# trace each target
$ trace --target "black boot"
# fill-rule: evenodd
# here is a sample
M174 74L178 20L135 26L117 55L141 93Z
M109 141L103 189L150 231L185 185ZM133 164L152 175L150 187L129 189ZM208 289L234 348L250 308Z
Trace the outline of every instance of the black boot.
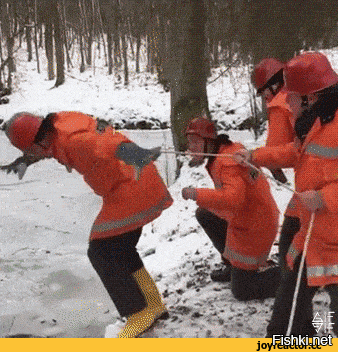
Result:
M211 272L210 277L214 282L230 282L231 280L231 265L226 265L228 266L222 265L222 267Z

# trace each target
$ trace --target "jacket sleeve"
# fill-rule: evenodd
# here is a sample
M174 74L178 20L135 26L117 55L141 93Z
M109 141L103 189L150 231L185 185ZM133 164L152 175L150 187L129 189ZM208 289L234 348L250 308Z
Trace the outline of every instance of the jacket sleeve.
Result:
M328 211L333 213L337 213L338 211L338 182L334 182L327 185L320 190L320 192L324 201L324 203Z
M293 129L290 122L291 117L291 113L285 109L278 106L275 106L270 108L268 112L269 116L268 115L269 120L268 131L266 145L269 146L273 146L284 145L293 141L294 139L294 134Z
M220 188L214 189L203 189L201 188L197 189L197 197L196 201L198 206L208 209L213 209L226 210L233 211L239 209L243 205L245 200L246 186L245 182L241 175L241 167L237 166L229 166L227 167L223 166L221 170L221 180L222 184Z
M284 145L272 147L262 147L257 149L252 152L252 162L256 165L265 167L273 169L276 168L290 168L294 167L298 159L298 152L295 146L294 142Z

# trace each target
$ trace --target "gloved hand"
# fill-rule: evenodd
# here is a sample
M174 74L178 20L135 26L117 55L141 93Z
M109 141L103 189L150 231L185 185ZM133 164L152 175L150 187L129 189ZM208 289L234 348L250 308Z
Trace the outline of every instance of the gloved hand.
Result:
M285 184L288 181L283 171L281 170L283 169L273 169L275 170L270 170L274 178L281 183Z
M306 207L310 212L314 212L323 209L325 206L324 200L320 192L313 190L309 190L311 191L305 191L297 195L299 198L304 207Z
M18 176L18 177L20 181L23 177L28 167L26 163L21 160L21 158L19 158L10 164L6 165L0 167L0 169L7 172L7 174L11 173L12 172L19 175Z
M249 164L251 161L251 151L249 151L245 149L242 149L234 153L232 158L238 163L243 166L248 166L248 162Z
M182 195L183 199L188 200L190 199L196 201L197 197L197 190L195 188L187 187L182 189Z
M161 154L161 147L150 149L145 149L140 147L134 143L130 142L122 142L118 147L114 155L120 160L124 161L127 165L131 165L135 167L137 175L136 179L138 180L143 167L147 165L152 161L156 160Z
M11 163L7 165L0 166L0 170L6 171L8 175L8 173L12 172L18 175L20 181L23 177L27 169L30 165L39 161L42 160L41 157L38 157L30 155L24 154L24 155L18 158L14 161Z

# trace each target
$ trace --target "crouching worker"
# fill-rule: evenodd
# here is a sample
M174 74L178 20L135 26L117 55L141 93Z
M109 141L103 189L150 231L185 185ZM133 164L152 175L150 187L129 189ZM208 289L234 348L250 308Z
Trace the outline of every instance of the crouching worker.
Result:
M167 317L168 313L154 282L146 270L137 251L136 246L141 235L143 226L160 216L161 212L172 204L172 198L151 160L157 157L152 154L148 154L110 126L100 124L98 120L89 115L78 112L61 112L50 114L45 118L27 113L17 113L5 125L5 133L13 145L24 152L24 156L3 168L8 171L21 172L22 177L27 165L45 158L54 158L70 170L74 168L83 176L85 181L103 200L102 208L92 227L89 242L88 257L113 301L120 315L127 318L126 322L117 337L136 337L145 331L158 319ZM135 167L138 175L135 177Z
M223 154L231 154L242 148L241 144L231 142L226 134L217 136L215 126L211 121L201 117L197 117L188 124L186 131L190 153L210 153L218 155L209 158L206 167L215 185L215 189L191 188L183 188L182 195L185 200L191 199L195 201L199 207L196 212L197 219L213 243L215 247L223 256L228 269L227 277L223 281L231 281L232 292L237 299L241 300L262 299L274 296L280 278L279 267L268 267L267 260L270 250L277 233L279 213L276 204L270 192L269 186L263 176L238 164L230 157L224 157ZM206 157L192 154L191 165L201 165Z

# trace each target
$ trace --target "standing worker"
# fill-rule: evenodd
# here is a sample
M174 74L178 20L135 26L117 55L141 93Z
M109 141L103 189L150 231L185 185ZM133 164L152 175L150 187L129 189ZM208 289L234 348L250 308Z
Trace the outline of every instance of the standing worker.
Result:
M324 286L330 295L331 301L331 309L334 313L332 322L334 333L338 333L338 217L337 213L338 203L338 178L337 174L338 166L338 76L331 66L325 55L317 52L306 52L293 58L287 63L285 71L286 88L290 91L297 92L301 97L303 104L306 108L296 120L294 129L297 137L295 142L282 147L263 147L251 152L245 150L239 151L234 158L239 162L249 161L257 165L269 167L295 167L295 184L297 193L296 204L300 218L301 228L294 238L287 255L289 269L282 275L280 287L277 292L272 317L267 329L267 337L274 335L285 335L289 322L298 271L306 237L309 227L311 213L315 213L315 218L305 258L305 266L300 283L291 335L308 334L309 327L308 316L310 306L312 312L312 299L317 289Z
M267 108L268 128L266 147L283 146L294 141L296 136L294 130L295 122L297 117L301 112L301 100L299 96L287 90L285 86L284 77L284 72L285 64L274 58L265 58L255 68L252 75L252 81L257 90L257 94L260 95ZM287 269L286 260L286 255L294 237L300 228L300 220L295 205L296 201L294 195L287 206L279 238L279 262L281 274L285 273ZM285 183L287 180L281 169L272 169L271 171L275 179L280 182ZM308 319L312 320L312 313Z
M231 157L222 157L222 154L231 154L244 147L240 144L231 142L226 135L217 136L215 124L203 117L197 117L188 124L186 131L190 153L202 153L202 155L193 155L191 165L201 165L206 157L204 153L219 154L209 159L206 167L215 185L215 189L191 188L183 188L182 195L185 200L191 199L195 201L199 207L196 212L196 217L216 248L224 258L228 265L232 291L235 297L240 300L260 299L273 297L280 278L278 266L267 268L267 258L276 235L278 226L278 210L270 191L268 183L263 176L252 170L248 170L234 162ZM263 266L267 270L260 270Z
M286 144L293 141L294 137L292 122L293 113L287 101L287 93L284 88L284 80L283 78L284 64L278 60L273 58L265 58L254 69L251 78L254 85L257 91L257 95L262 97L262 103L266 105L268 124L268 130L266 144L268 146L273 146ZM285 175L281 169L273 169L271 172L276 180L283 183L287 182Z
M151 160L157 156L144 154L144 150L133 143L106 123L102 125L99 120L79 112L60 112L50 114L45 118L24 112L15 115L5 123L4 131L13 145L24 152L24 156L19 158L11 164L1 168L9 171L18 172L22 177L27 166L45 158L54 158L70 170L74 168L83 176L85 181L103 200L102 208L92 227L89 242L88 257L113 301L120 315L127 318L126 324L118 334L119 338L137 337L146 330L158 319L167 317L168 313L154 282L146 270L136 248L143 226L161 215L163 210L169 207L174 202ZM138 174L135 179L135 168Z

